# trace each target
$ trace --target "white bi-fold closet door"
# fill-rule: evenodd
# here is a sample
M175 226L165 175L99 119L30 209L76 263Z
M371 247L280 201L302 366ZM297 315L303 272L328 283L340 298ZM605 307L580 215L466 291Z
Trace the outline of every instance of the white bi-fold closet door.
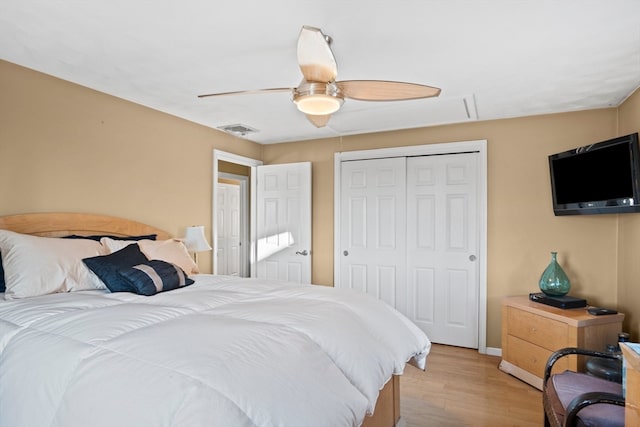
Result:
M342 162L340 184L340 265L338 286L361 290L385 301L407 316L429 335L433 342L474 348L478 348L478 246L478 185L477 172L480 155L476 152L454 154L385 158Z

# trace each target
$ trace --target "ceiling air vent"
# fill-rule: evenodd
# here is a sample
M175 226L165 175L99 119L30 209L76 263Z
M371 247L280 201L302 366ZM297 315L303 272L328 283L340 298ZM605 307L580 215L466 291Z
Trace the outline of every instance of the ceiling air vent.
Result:
M241 124L234 124L218 127L218 129L231 134L243 137L250 133L257 132L257 129L252 128L248 126Z

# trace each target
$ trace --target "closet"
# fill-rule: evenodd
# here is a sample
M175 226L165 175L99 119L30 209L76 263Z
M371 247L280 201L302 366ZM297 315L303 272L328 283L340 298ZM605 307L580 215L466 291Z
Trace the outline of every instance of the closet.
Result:
M406 156L339 161L339 199L338 226L336 286L349 288L368 293L398 309L428 334L433 342L474 348L478 348L480 287L479 282L480 227L482 219L479 195L481 181L479 177L481 154L477 151L459 153Z

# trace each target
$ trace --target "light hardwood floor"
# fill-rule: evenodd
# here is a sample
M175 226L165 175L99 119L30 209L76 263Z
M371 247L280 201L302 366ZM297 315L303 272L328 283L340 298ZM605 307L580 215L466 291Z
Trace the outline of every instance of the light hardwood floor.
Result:
M500 357L481 355L475 350L434 344L427 360L427 370L423 371L408 365L400 380L401 396L401 416L407 427L444 426L471 426L475 427L484 426L500 427L505 426L543 426L543 414L541 392L529 385L497 369Z

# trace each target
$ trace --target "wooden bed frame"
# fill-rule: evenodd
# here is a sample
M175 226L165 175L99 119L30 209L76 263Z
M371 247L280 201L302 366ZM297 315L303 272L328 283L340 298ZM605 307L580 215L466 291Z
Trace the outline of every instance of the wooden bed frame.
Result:
M111 235L124 236L156 234L159 240L169 239L170 235L166 231L138 222L113 216L79 213L28 213L0 217L0 229L5 229L25 234L49 237L57 237L74 234L81 235Z
M172 237L166 231L138 222L118 217L105 215L81 213L29 213L4 216L0 216L0 228L24 234L28 234L46 237L57 237L74 234L79 235L110 235L125 236L155 234L160 241ZM381 391L378 398L373 416L367 416L361 427L391 427L396 426L400 418L400 395L399 376L394 375Z

